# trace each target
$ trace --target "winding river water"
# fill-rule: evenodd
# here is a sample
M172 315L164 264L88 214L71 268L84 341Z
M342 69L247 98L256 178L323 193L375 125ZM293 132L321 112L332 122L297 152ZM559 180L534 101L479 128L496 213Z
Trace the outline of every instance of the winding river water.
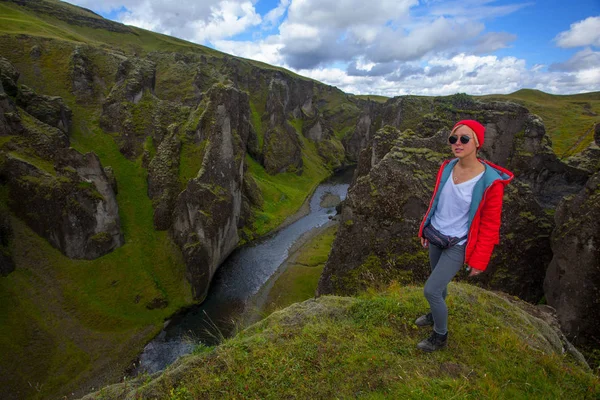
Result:
M342 201L345 197L352 177L353 169L347 169L317 187L310 200L310 213L274 234L259 241L235 250L219 268L214 277L206 299L201 305L195 306L184 313L174 317L157 337L145 347L135 373L146 372L152 373L163 369L182 355L189 354L197 343L212 345L216 344L226 337L230 336L235 327L235 321L239 321L247 314L253 312L251 299L279 269L288 257L289 250L302 235L325 224L336 211L333 207L325 208L320 206L321 198L328 193L339 196Z

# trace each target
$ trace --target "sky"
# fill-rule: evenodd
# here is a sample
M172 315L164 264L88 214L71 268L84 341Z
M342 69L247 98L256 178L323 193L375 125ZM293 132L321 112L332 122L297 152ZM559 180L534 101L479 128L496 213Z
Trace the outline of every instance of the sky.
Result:
M600 91L600 0L543 0L532 1L476 0L157 0L70 0L69 2L85 7L109 19L187 40L234 55L266 62L337 87L348 93L393 96L410 94L421 95L447 95L461 92L473 95L511 93L524 87L556 94L567 94Z

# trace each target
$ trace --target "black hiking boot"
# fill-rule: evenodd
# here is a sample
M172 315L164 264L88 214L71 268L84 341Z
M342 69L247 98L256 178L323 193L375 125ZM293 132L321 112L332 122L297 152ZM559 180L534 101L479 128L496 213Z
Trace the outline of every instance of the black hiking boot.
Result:
M420 316L420 317L416 319L415 324L419 327L432 326L434 325L434 321L431 313L428 313L428 314Z
M438 332L433 331L430 337L424 340L417 344L417 348L423 351L427 352L431 352L439 350L446 347L447 341L448 333L443 335L436 333Z

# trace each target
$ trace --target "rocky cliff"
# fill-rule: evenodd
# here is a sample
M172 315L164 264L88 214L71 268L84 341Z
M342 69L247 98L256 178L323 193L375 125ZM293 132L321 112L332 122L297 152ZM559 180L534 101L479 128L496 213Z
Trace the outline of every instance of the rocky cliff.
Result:
M438 168L443 159L450 156L446 138L454 121L475 118L486 125L486 141L480 156L515 172L516 180L506 189L501 232L502 242L497 248L487 272L477 279L479 284L511 293L530 301L537 301L543 297L543 284L546 268L552 257L549 238L554 225L548 212L563 196L579 191L589 176L587 171L569 166L559 160L553 153L542 122L524 108L512 103L475 101L467 96L458 95L450 97L426 99L407 97L392 99L378 109L374 107L360 118L351 140L355 142L365 142L367 147L360 152L357 173L342 212L342 223L329 260L319 284L319 293L355 293L359 288L395 279L404 282L422 282L428 274L427 256L416 237L420 220L428 206Z
M556 228L552 234L552 243L553 257L547 271L544 287L548 303L556 308L562 330L576 343L588 349L597 349L600 344L599 326L600 308L600 179L599 156L587 158L587 165L594 166L596 171L579 193L562 200L556 210L555 217ZM600 135L596 134L594 146L600 145Z
M197 176L188 182L186 188L177 197L173 211L174 222L172 228L173 236L183 252L188 268L189 279L193 286L195 297L202 299L206 295L211 278L218 267L237 245L239 240L238 231L241 219L244 164L247 142L254 132L250 123L250 112L247 94L232 87L214 86L205 95L203 101L199 106L203 111L195 130L191 132L196 142L206 142L202 166Z
M9 61L3 58L0 62L2 81L0 88L1 103L4 119L0 136L5 138L0 155L0 170L1 180L8 190L8 204L14 213L27 222L31 228L70 258L91 259L99 257L122 245L123 241L114 187L95 153L82 154L69 147L69 129L71 122L71 111L58 96L40 95L25 85L18 86L15 80L20 75Z

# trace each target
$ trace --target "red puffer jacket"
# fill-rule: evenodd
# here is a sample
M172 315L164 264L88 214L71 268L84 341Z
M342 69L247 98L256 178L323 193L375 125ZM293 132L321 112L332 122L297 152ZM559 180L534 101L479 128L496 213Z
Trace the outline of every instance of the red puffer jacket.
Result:
M465 263L471 267L482 271L486 269L495 245L499 243L499 235L504 187L515 177L511 172L501 167L480 159L485 168L484 174L474 187L469 214L469 226L465 256ZM418 237L423 237L423 228L429 224L437 205L441 191L458 159L445 161L441 166L437 176L436 184L430 204L421 224Z

